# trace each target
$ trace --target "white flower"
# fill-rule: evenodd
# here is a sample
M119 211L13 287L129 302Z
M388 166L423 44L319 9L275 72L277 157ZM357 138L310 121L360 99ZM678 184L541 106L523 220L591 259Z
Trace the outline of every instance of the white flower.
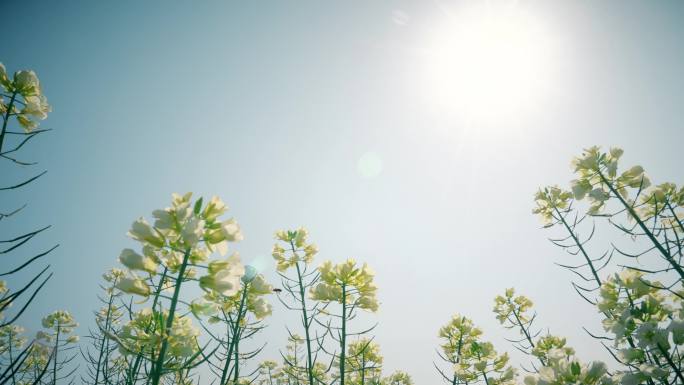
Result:
M672 320L668 328L668 329L672 334L673 338L673 342L678 345L684 344L684 321L678 320Z
M241 280L240 281L241 276L231 274L230 270L223 270L211 276L200 277L200 283L204 288L213 290L222 294L225 296L232 296L239 292Z
M25 106L20 113L30 115L41 120L45 119L50 111L51 113L51 106L47 102L46 96L41 95L37 96L29 96L25 98Z
M130 294L135 294L147 297L150 293L149 287L141 280L137 278L133 277L122 277L117 283L115 287L124 292Z
M38 78L34 71L20 70L22 71L17 71L14 75L14 83L13 83L15 90L25 96L32 96L40 94L40 86Z
M175 219L171 212L167 209L163 210L158 209L153 211L152 215L156 218L155 224L154 226L158 229L164 231L173 229L175 224Z
M271 314L272 312L272 308L270 304L262 297L258 297L252 301L252 310L254 314L257 319L262 319Z
M205 220L212 222L219 216L226 212L228 208L222 200L216 196L213 196L209 202L204 209L202 214Z
M128 235L139 242L148 243L154 246L160 247L164 245L164 240L161 236L145 219L141 217L132 224L131 228L128 233Z
M273 289L271 285L267 283L263 275L259 274L250 282L249 290L252 294L259 295L263 295L272 293Z
M209 274L200 278L200 285L203 289L217 292L225 296L233 296L238 292L241 286L241 278L245 273L245 269L241 262L238 254L233 254L229 259L221 261L214 261L209 264Z
M243 240L243 236L240 228L236 220L232 218L222 223L221 230L224 236L224 239L230 242L234 242Z
M0 85L4 87L5 88L9 88L10 84L7 74L5 66L1 63L0 64Z
M190 307L193 314L198 317L205 316L209 316L215 314L218 310L218 305L212 302L207 301L203 299L196 299L191 302Z
M145 271L149 273L155 273L157 269L157 263L152 259L137 253L134 250L126 248L128 249L123 249L119 257L119 261L125 266L129 269L134 270Z
M658 325L654 322L645 322L637 328L636 335L638 342L638 346L645 349L651 347L653 347L659 350L662 349L669 350L669 345L668 336L666 331L658 328Z
M203 236L205 222L197 217L193 217L184 223L181 233L181 235L187 247L196 245Z

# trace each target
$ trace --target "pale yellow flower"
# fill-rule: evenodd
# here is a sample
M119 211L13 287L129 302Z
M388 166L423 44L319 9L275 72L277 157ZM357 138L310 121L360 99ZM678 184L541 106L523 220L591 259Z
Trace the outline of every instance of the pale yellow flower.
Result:
M122 277L118 282L115 287L123 292L130 294L135 294L146 297L150 295L150 289L146 283L140 279L135 277Z

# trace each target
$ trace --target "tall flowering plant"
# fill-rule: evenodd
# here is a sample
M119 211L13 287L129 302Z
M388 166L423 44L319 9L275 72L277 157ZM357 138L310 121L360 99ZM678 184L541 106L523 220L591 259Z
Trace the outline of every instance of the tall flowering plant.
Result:
M105 282L101 287L105 295L97 297L102 304L101 308L95 312L95 326L85 338L91 343L81 352L86 364L86 370L81 377L81 381L86 384L119 383L122 376L125 372L124 361L116 355L117 346L110 336L119 334L124 313L121 303L122 292L116 288L119 281L126 273L120 269L112 269L102 275Z
M452 385L485 383L489 385L511 385L515 383L516 371L508 364L509 358L507 353L498 354L491 342L481 341L482 331L474 325L471 320L456 313L450 321L439 330L439 335L441 342L441 351L439 355L442 360L452 366L450 371L443 369L438 365L435 366L443 379Z
M116 288L124 292L142 297L142 303L149 305L137 311L131 311L130 321L121 328L121 332L115 336L121 351L127 358L127 383L131 384L137 381L143 365L153 385L158 385L165 376L172 375L184 381L183 374L197 365L203 353L198 343L199 330L193 325L192 318L180 311L183 306L189 312L191 307L181 298L181 288L194 282L203 289L228 297L238 294L245 270L237 254L225 259L209 260L213 253L226 255L229 243L243 239L238 223L233 218L221 219L228 207L216 196L204 205L202 198L193 202L191 192L183 195L174 194L170 207L153 211L153 225L143 218L134 221L128 235L140 244L140 250L124 249L118 259L127 269L127 273L117 281Z
M8 344L0 348L0 383L19 381L18 376L27 374L26 367L30 363L33 369L31 375L34 381L41 381L43 376L48 372L48 366L53 356L50 348L40 345L36 339L28 339L22 336L24 329L16 323L50 278L49 265L30 275L28 280L15 286L16 282L13 277L28 270L58 247L56 245L41 249L37 254L28 255L16 253L51 227L47 226L15 231L19 226L10 226L12 233L2 236L0 253L5 259L0 277L9 281L0 280L0 335L8 336L1 344ZM35 72L31 70L18 70L12 76L8 74L4 65L0 62L0 162L12 166L18 166L17 170L31 169L37 163L24 159L21 153L30 145L32 139L50 130L38 128L40 121L46 119L51 108L43 91L41 83ZM3 196L3 202L11 201L8 195L31 184L47 172L43 171L17 180L11 173L3 175L0 187L0 192ZM0 207L0 221L10 221L28 205L6 207ZM18 260L13 256L18 254L22 259Z
M380 307L376 297L377 288L373 281L375 273L365 264L359 267L354 259L350 259L336 265L329 261L324 262L318 269L321 281L311 288L311 298L326 303L335 303L339 305L340 313L332 315L340 321L337 327L329 323L324 326L331 331L331 335L339 344L339 353L332 354L338 363L339 372L337 376L340 385L344 385L347 375L347 344L349 335L358 335L363 333L352 333L348 326L349 321L355 317L356 311L360 309L375 312Z
M285 293L279 296L280 301L288 309L299 312L303 331L303 343L305 347L305 359L302 364L294 360L287 360L291 371L295 372L302 371L306 373L306 379L309 384L315 384L321 380L317 378L316 361L326 333L318 334L314 329L317 319L324 307L321 302L310 300L306 295L318 282L320 277L318 272L312 265L314 257L318 252L317 246L308 240L309 233L306 229L301 227L296 230L281 230L276 232L275 237L277 241L272 248L272 255L276 263L276 269L281 279L282 287Z
M264 328L262 321L272 313L272 305L264 298L273 292L273 287L266 280L262 274L258 274L255 268L247 266L241 280L242 284L241 290L232 295L227 295L210 288L201 300L191 303L191 308L196 315L204 315L209 316L209 323L225 325L225 332L211 335L219 344L222 350L218 353L219 362L211 362L212 371L220 378L219 384L237 383L242 380L249 381L255 372L248 374L242 378L240 372L241 364L253 358L261 351L263 347L254 350L244 351L242 342L251 338ZM210 265L210 271L215 267Z
M595 145L571 161L575 176L567 190L556 186L543 188L535 196L536 207L534 213L539 214L547 227L560 227L565 235L551 240L571 254L581 256L583 264L561 264L581 278L579 283L573 282L573 286L582 297L597 308L603 318L604 335L595 337L612 342L606 345L621 369L607 377L604 364L596 363L592 366L595 375L581 381L589 383L619 383L627 385L639 384L684 383L681 350L684 341L681 337L682 326L682 287L684 272L681 262L684 248L684 189L672 183L664 183L654 186L642 167L635 165L621 171L619 165L624 150L614 147L605 152ZM576 377L583 373L581 365L568 365L563 356L568 353L553 349L548 352L547 367L541 368L538 380L529 380L530 384L557 384L571 374ZM589 245L601 220L606 220L612 228L634 240L630 245L623 246L614 241L605 252L594 256ZM614 257L622 260L616 268L609 264ZM589 227L584 233L589 235L581 237L582 226ZM581 207L586 201L588 208Z

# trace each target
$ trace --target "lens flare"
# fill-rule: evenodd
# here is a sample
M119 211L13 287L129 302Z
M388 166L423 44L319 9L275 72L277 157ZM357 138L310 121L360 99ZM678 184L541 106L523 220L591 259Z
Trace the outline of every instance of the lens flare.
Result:
M381 158L378 153L372 152L365 152L359 159L357 163L357 170L360 176L366 179L371 179L375 178L380 175L383 170L383 162Z

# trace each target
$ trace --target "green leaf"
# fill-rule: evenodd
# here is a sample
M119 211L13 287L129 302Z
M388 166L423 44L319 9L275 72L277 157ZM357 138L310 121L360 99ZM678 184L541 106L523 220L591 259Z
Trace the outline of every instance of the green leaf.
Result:
M578 376L581 374L581 368L579 363L577 362L573 362L571 365L571 371L573 375Z
M195 215L199 215L202 205L203 199L201 196L195 203L194 207L194 211Z

